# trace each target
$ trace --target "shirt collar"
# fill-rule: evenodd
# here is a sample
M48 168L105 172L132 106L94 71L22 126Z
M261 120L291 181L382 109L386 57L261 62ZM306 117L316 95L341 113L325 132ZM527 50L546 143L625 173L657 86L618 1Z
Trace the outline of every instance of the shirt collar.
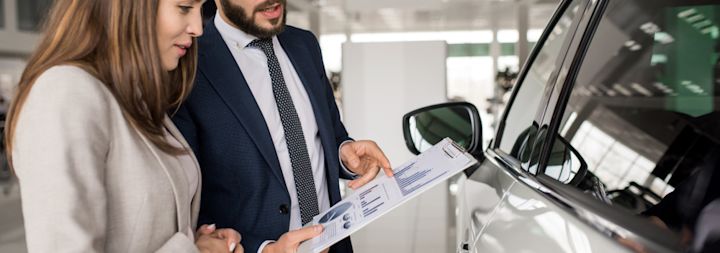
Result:
M252 35L248 34L225 21L220 15L219 11L215 14L214 23L218 31L226 42L230 44L234 45L241 49L246 48L249 43L259 38Z

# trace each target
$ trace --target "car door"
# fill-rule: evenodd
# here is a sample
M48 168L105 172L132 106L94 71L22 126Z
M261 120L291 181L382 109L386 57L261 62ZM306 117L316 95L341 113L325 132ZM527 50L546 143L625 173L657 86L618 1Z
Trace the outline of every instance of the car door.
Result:
M460 180L461 188L457 195L458 211L457 235L459 250L465 252L519 252L530 249L534 251L541 249L548 249L542 252L561 252L561 246L547 238L552 232L545 231L536 222L532 225L528 222L533 217L547 212L534 207L534 203L542 205L541 196L531 196L521 190L513 190L520 180L527 180L532 173L529 162L537 137L539 123L542 121L557 80L563 80L568 71L563 68L566 55L578 40L576 31L587 23L587 18L597 2L588 0L568 0L561 3L521 74L491 147L485 153L486 158L478 169L468 177ZM518 238L539 240L518 243ZM539 231L544 231L540 237L536 236Z
M459 179L456 236L460 252L720 252L720 158L720 42L720 3L714 0L567 0L561 4L522 72L493 142L484 153L475 145L480 137L478 109L467 103L441 104L419 109L406 115L403 120L406 144L416 154L446 136L451 136L481 161L480 167L467 170Z
M599 2L598 7L575 52L566 56L568 73L565 80L554 87L550 100L539 127L541 131L532 152L530 167L536 167L534 179L544 189L544 193L576 218L628 250L638 252L718 252L718 236L711 231L719 231L718 219L710 215L718 213L720 172L715 172L720 165L720 107L718 103L720 91L720 2L699 0L604 0ZM563 166L565 161L578 160L586 166ZM568 149L574 150L571 158L557 158Z

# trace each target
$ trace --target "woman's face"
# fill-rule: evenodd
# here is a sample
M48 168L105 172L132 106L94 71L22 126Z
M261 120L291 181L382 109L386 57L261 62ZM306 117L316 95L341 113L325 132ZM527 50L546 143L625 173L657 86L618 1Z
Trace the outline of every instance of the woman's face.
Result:
M159 0L157 20L157 40L163 66L164 70L170 71L177 68L180 58L185 56L192 43L192 38L202 35L201 5L205 0Z

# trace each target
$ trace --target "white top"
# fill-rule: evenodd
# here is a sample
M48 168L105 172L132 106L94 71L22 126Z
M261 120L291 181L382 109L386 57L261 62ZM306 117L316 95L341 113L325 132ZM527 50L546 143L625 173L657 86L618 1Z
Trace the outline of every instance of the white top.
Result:
M291 201L290 206L290 221L289 230L301 228L302 224L291 163L280 116L273 93L271 80L266 55L258 48L247 47L247 45L257 38L242 31L229 24L216 13L214 22L223 39L226 43L243 74L254 97L264 117L274 145ZM314 113L307 93L296 71L276 36L272 38L274 49L289 92L295 106L305 137L313 173L320 212L329 209L330 205L326 176L324 154Z

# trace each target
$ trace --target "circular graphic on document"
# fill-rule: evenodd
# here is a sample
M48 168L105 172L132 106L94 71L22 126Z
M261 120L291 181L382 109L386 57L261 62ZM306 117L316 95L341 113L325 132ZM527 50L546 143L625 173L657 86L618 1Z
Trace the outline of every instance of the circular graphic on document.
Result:
M328 211L325 215L320 218L319 223L321 224L326 223L335 219L339 217L342 217L344 213L348 211L352 206L352 204L348 202L339 205L335 207Z

